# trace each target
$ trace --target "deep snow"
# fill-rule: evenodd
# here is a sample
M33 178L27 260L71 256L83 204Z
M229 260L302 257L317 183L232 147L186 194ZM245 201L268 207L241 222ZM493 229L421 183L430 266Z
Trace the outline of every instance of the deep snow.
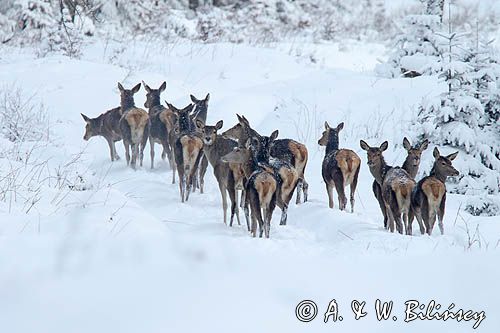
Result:
M39 161L48 161L45 172L55 175L57 166L65 165L70 178L80 177L79 186L88 190L72 191L43 183L39 201L27 215L22 196L15 201L0 202L0 328L6 332L134 332L193 331L222 332L330 331L411 332L471 332L473 322L403 322L405 300L416 299L426 303L433 299L447 308L451 302L465 309L487 312L478 332L497 332L500 325L498 292L500 227L498 218L475 218L463 211L464 196L448 195L444 237L435 229L432 237L416 235L418 223L414 222L414 237L391 234L383 229L380 211L371 191L372 178L358 140L363 139L373 146L387 139L391 145L385 156L389 164L401 165L406 155L401 143L405 135L412 139L410 120L415 118L414 106L424 97L437 95L443 88L434 77L389 80L375 77L371 70L385 50L380 45L346 42L342 45L305 45L281 44L266 48L226 44L179 44L160 47L137 42L126 45L98 43L86 47L81 61L58 56L37 59L24 51L5 49L0 59L0 87L19 85L28 94L36 93L48 109L51 121L51 143L34 152ZM211 92L207 123L213 124L222 118L225 130L236 122L235 113L244 114L259 132L267 134L279 128L279 137L294 138L308 145L310 160L305 174L310 186L310 202L289 208L287 227L278 226L279 210L275 210L270 239L251 239L243 226L228 227L223 224L219 193L210 168L206 176L206 194L195 193L185 205L180 203L177 185L172 185L168 163L159 160L160 148L156 145L157 169L149 170L149 146L145 152L144 167L135 172L125 166L122 143L116 144L122 160L110 163L106 141L99 137L83 142L84 124L79 113L95 116L119 104L117 80L129 87L141 80L156 88L165 79L168 87L162 97L177 106L188 105L190 92L199 97ZM362 161L354 214L339 211L335 192L335 209L329 210L320 167L324 152L317 144L326 119L333 127L343 120L346 126L340 134L340 145L358 152ZM295 307L302 299L313 299L319 306L319 316L311 323L300 323L295 317ZM377 322L372 306L376 299L393 300L398 321ZM343 322L323 324L323 315L331 298L338 300ZM366 300L368 317L355 322L349 307L352 299ZM432 145L424 153L418 178L432 167ZM14 162L0 158L0 176L7 172ZM142 107L145 96L143 88L137 95L136 104ZM456 164L459 171L463 156L459 155Z

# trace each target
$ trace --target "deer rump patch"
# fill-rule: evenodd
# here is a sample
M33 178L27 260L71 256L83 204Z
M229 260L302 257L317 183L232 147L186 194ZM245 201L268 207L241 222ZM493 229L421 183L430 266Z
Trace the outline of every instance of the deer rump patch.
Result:
M147 112L141 109L137 108L133 108L126 112L123 117L127 122L130 128L130 138L131 142L135 144L140 143L144 133L144 130L148 123L149 119Z
M435 209L439 206L446 190L444 184L440 181L434 178L429 178L425 180L421 186L423 192L427 198L429 206Z
M307 149L304 145L292 140L290 140L288 144L288 147L295 160L294 166L300 174L303 174L308 158L308 153Z
M287 167L283 166L279 168L278 173L282 181L282 185L281 188L282 192L281 195L283 200L294 190L299 178L298 175L297 171L292 167Z
M337 152L335 157L338 166L342 173L344 181L344 186L350 185L354 179L354 174L355 176L356 171L359 167L361 162L360 158L351 150L346 149L342 149Z
M184 168L187 170L191 170L194 166L199 155L203 147L203 141L199 137L192 135L185 135L180 138L180 143L182 147Z
M254 178L254 186L258 194L261 207L262 206L266 206L270 203L275 192L277 186L276 181L270 173L266 172L262 172Z
M415 181L411 178L407 172L400 168L392 168L387 174L383 185L384 189L390 188L395 195L399 208L405 210L409 209L411 202L411 194L413 189L416 185ZM385 196L386 201L390 199L388 196L387 190L384 190Z

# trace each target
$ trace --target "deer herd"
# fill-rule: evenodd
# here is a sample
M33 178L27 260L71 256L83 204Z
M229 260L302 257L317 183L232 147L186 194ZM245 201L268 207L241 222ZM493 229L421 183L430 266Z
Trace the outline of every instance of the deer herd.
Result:
M229 223L232 227L235 216L240 225L239 208L243 209L248 230L255 237L259 228L259 236L269 238L272 214L276 206L281 210L280 225L286 225L288 207L296 191L296 204L308 201L308 184L304 176L308 158L308 151L305 145L291 139L278 139L278 129L268 136L258 133L244 116L237 115L237 124L220 134L224 121L218 121L214 126L206 124L210 94L201 100L191 95L192 103L181 109L170 104L162 105L160 95L166 88L166 81L157 89L153 89L142 81L146 94L145 110L135 106L134 95L142 88L140 83L130 89L126 89L118 82L121 100L120 106L107 111L94 119L81 114L86 123L85 141L94 136L103 136L109 144L111 162L119 159L115 146L116 141L123 140L127 164L134 169L143 163L145 146L149 138L151 168L154 169L155 143L162 145L162 159L168 159L172 172L172 183L175 184L177 172L181 202L187 201L191 192L204 190L204 178L209 163L212 167L222 199L223 221L227 224L228 194L231 206ZM458 152L443 157L436 147L433 152L434 162L430 175L416 182L416 178L422 153L429 145L427 139L413 147L405 137L402 144L408 153L402 167L388 166L382 153L388 148L388 141L373 147L361 139L360 147L366 151L369 169L374 179L372 189L382 211L384 227L392 232L396 229L400 234L412 235L412 221L416 217L421 233L431 235L437 216L440 232L444 233L443 222L446 198L446 177L459 175L452 163ZM334 208L333 187L337 192L340 210L345 210L347 205L345 187L350 186L350 209L354 211L355 195L361 163L360 157L352 150L339 148L339 132L344 128L344 122L333 128L325 121L325 129L317 144L326 148L322 168L322 174L326 187L330 208ZM238 205L238 191L241 191L241 199Z

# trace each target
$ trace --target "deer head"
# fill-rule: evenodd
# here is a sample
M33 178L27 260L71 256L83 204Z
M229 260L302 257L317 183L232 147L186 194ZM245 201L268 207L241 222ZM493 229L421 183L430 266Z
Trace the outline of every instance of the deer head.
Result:
M122 111L135 106L134 98L134 94L136 94L140 89L141 85L140 83L135 86L131 89L125 89L122 85L122 84L118 82L118 88L120 92L121 99L121 103Z
M433 153L435 159L432 171L431 170L431 175L433 175L444 182L446 179L446 177L457 176L459 175L459 171L455 169L452 165L452 161L458 156L458 152L456 152L446 156L441 156L439 151L437 147L435 147Z
M83 114L81 114L82 117L86 123L85 132L83 139L87 142L91 137L100 135L101 133L102 119L101 117L93 118L95 119L90 118Z
M407 151L407 156L405 161L403 164L403 168L409 173L412 178L415 178L420 164L422 152L428 147L429 142L427 139L419 144L412 146L406 136L403 140L403 146Z
M221 120L217 122L215 126L210 126L206 125L200 120L196 120L195 124L198 128L202 134L202 138L204 142L204 144L209 146L213 144L215 142L217 135L217 131L221 129L223 126L223 121Z
M388 147L388 143L389 142L385 141L379 146L381 147L371 147L365 142L366 141L360 140L360 145L363 150L367 151L368 162L366 163L371 167L385 165L385 161L383 157L383 153Z
M327 147L327 151L329 151L333 149L337 150L338 149L339 141L339 132L343 129L344 125L343 121L342 123L341 123L335 128L330 127L327 121L325 121L325 129L322 134L321 138L317 141L320 146L325 146Z
M148 86L143 80L142 83L146 91L146 100L144 104L144 107L148 108L148 109L161 104L160 100L160 96L163 91L165 91L166 87L166 82L163 82L159 88L157 89L153 89Z
M193 109L194 105L190 104L182 109L177 108L171 104L165 101L169 109L175 114L177 119L176 123L174 127L176 133L188 132L193 131L192 125L193 121L190 113Z

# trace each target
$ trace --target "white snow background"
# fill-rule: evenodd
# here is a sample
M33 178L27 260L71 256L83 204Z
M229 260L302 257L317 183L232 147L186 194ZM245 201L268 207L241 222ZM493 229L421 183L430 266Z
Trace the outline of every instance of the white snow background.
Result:
M391 148L385 153L387 163L400 166L407 155L401 144L405 135L413 141L410 121L416 118L415 107L423 97L436 96L444 89L435 76L410 79L379 79L371 71L385 50L380 45L346 42L341 45L279 44L267 48L218 43L207 45L192 43L158 46L145 43L122 45L102 42L86 46L81 61L53 55L39 60L26 50L9 49L0 57L0 88L15 86L43 101L50 118L50 143L36 149L31 160L46 161L46 173L54 175L60 167L78 181L81 191L72 191L44 183L30 213L22 196L0 202L0 332L236 332L472 332L473 322L429 321L404 322L404 301L414 299L427 303L434 298L445 310L451 302L466 310L485 311L487 317L476 331L481 332L500 332L499 256L500 225L498 217L474 217L463 211L466 196L448 195L443 237L436 227L432 236L421 236L414 221L414 237L385 232L379 207L371 191L372 178L358 140L362 139L375 146L388 139ZM225 130L236 123L236 113L245 115L255 129L266 135L279 128L279 138L293 138L306 144L310 152L306 176L310 186L310 202L289 207L287 226L278 226L279 210L275 210L270 239L251 239L243 225L230 228L222 223L221 199L210 166L206 176L206 194L194 193L187 203L181 205L177 185L172 185L169 164L159 159L161 148L156 146L157 169L149 170L149 146L145 152L145 166L135 171L126 167L122 142L116 144L122 160L110 163L107 145L102 137L83 142L84 122L79 113L94 117L119 104L118 80L128 88L143 80L156 89L165 79L168 88L162 97L180 108L188 104L190 92L198 97L211 93L207 124L223 119ZM362 160L354 214L339 211L335 192L335 209L329 209L320 169L324 152L317 144L325 119L333 126L345 121L339 145L355 150ZM309 324L297 321L294 307L303 299L315 300L320 310L317 318ZM376 321L373 305L378 298L384 301L393 300L397 321ZM323 323L323 314L331 299L337 299L344 321ZM352 299L366 301L367 317L356 322L349 306ZM433 161L431 145L424 153L418 177L430 170ZM16 162L0 156L0 177L4 175ZM143 89L136 96L136 105L142 107L146 95ZM464 156L460 154L454 163L460 171ZM9 141L1 141L2 148L8 148ZM453 152L442 147L443 154Z

